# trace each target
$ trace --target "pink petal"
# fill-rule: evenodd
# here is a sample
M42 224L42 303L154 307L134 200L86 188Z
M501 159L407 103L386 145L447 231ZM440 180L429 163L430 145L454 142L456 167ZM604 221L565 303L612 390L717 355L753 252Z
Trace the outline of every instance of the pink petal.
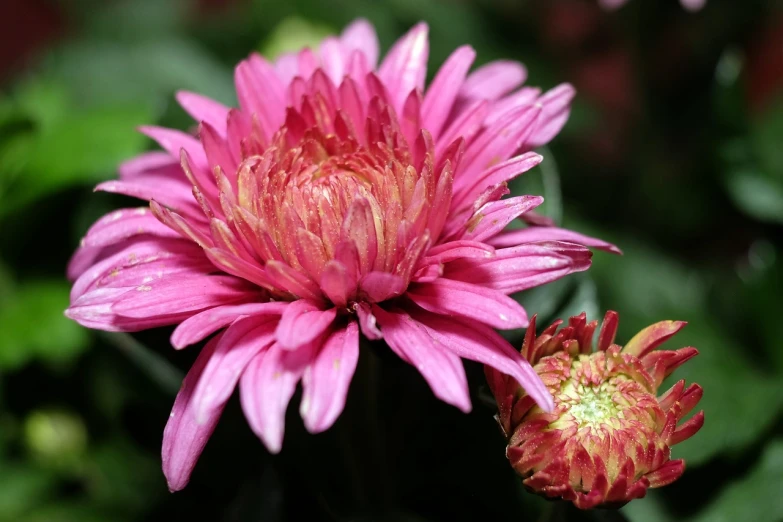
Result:
M377 36L374 27L366 19L357 19L346 27L340 36L340 40L349 56L355 51L360 51L366 58L366 62L369 69L375 69L379 55L379 45Z
M139 155L120 164L118 168L120 179L129 180L140 174L178 165L177 157L173 157L168 153L161 151L151 151Z
M355 294L357 283L355 273L350 273L346 267L341 263L335 260L331 260L325 264L321 279L321 289L330 301L338 307L343 307L347 305L349 299Z
M300 412L307 430L312 433L319 433L331 427L344 408L350 383L355 371L359 356L359 329L356 321L350 321L348 325L332 332L326 340L302 379L303 391Z
M163 224L153 216L148 208L142 207L117 210L101 218L91 226L82 241L82 246L95 247L100 247L113 244L137 235L147 234L153 236L173 238L180 238L179 234Z
M212 171L217 166L221 167L224 173L235 173L239 165L234 160L226 141L213 126L206 122L202 122L199 126L199 136L207 158L207 164Z
M114 312L125 317L144 318L176 313L195 312L216 306L239 302L257 301L261 296L257 288L240 279L230 276L214 275L210 276L199 275L195 276L175 276L141 285L132 292L127 293L111 308Z
M494 102L488 115L485 121L485 125L490 125L505 116L508 112L512 111L518 107L535 103L541 93L541 89L532 87L523 87L518 90Z
M396 110L400 113L404 103L410 92L416 89L423 90L426 76L426 72L429 49L427 24L419 23L393 45L378 69L378 75L386 87Z
M363 277L359 283L359 287L370 302L381 302L400 295L405 291L406 285L406 281L397 275L385 272L370 272Z
M411 284L406 293L407 297L426 310L438 314L463 317L481 322L500 329L524 328L528 325L527 315L522 307L514 300L499 291L459 281L441 278L431 282L422 284Z
M162 455L162 468L171 492L183 489L187 484L193 469L208 440L215 428L222 412L222 407L212 410L209 416L197 423L192 400L194 389L222 336L216 336L202 350L184 380L175 401L163 434Z
M260 318L260 322L281 316L284 310L288 306L288 302L262 302L220 306L195 314L184 321L176 328L171 337L171 343L177 349L199 342L216 331L229 325L238 319L246 317Z
M487 64L477 69L468 76L460 91L460 96L467 98L478 98L492 100L497 99L516 88L524 82L527 76L527 72L524 66L517 62L499 60Z
M405 313L394 313L388 312L377 306L373 306L373 311L380 323L384 337L390 348L405 361L414 366L429 384L435 396L447 403L455 406L467 414L471 409L471 404L466 377L462 363L458 356L444 348L439 341L433 338L424 327Z
M354 309L356 312L362 332L367 339L374 340L382 339L382 334L377 326L377 321L374 315L373 316L371 305L363 302L359 302L354 305Z
M460 171L462 176L471 177L511 157L527 139L537 126L541 111L540 107L532 106L527 106L516 109L500 120L487 128L467 147Z
M444 243L435 246L429 249L426 256L422 261L420 265L441 264L464 258L474 258L487 259L493 257L495 252L494 248L483 242L466 240L458 240Z
M248 59L241 62L235 69L235 82L238 98L243 111L249 114L256 114L266 139L270 138L283 122L285 117L285 87L272 65L259 55L254 53Z
M571 242L588 247L595 248L617 254L622 254L621 250L613 244L569 230L555 227L532 226L522 229L509 231L496 236L488 240L489 243L498 248L515 246L520 244L547 241L562 241Z
M218 102L207 97L198 94L185 91L180 91L175 95L178 102L188 114L192 116L195 121L200 123L205 122L214 127L221 136L225 137L229 108Z
M539 196L520 196L492 202L486 204L469 220L467 230L460 239L475 241L485 241L499 233L513 220L543 203L543 198Z
M551 411L555 405L547 389L529 363L523 359L520 353L491 328L479 323L452 319L425 312L414 314L414 319L418 321L439 345L461 357L489 365L497 370L514 378L544 411Z
M529 244L511 248L497 250L494 258L486 260L468 259L454 261L446 266L445 277L484 286L510 294L545 284L574 272L586 270L589 266L589 250L579 247L584 258L578 257L576 252L572 257L568 252L561 252L556 245L563 247L566 243Z
M471 205L481 193L498 184L509 181L537 166L544 158L536 153L529 152L510 159L486 169L475 177L460 176L455 184L452 206L452 212L456 212Z
M279 290L272 277L268 275L264 269L253 263L249 263L227 251L217 248L208 248L203 251L209 260L218 268L227 273L255 284L265 289L273 292Z
M432 134L433 138L437 138L452 109L454 102L476 54L470 46L463 46L454 51L439 70L426 92L421 108L422 120L422 127L426 129Z
M263 318L250 317L236 321L226 331L221 334L221 338L205 367L193 393L192 407L197 423L207 419L222 408L230 397L242 373L256 355L265 351L274 342L274 330L277 323L276 318L268 316Z
M198 167L202 167L206 165L206 157L203 149L197 139L190 135L180 131L161 127L149 126L139 127L139 131L156 141L174 160L180 158L180 151L184 149L193 160Z
M161 238L148 236L137 240L124 242L117 251L94 264L81 274L74 284L71 291L71 299L74 300L90 290L101 287L125 287L134 288L171 275L180 275L205 276L214 270L212 264L206 259L198 246L185 240Z
M86 293L73 302L65 312L65 316L88 328L111 331L131 332L178 323L190 316L193 312L170 313L141 318L135 318L119 316L112 311L113 304L130 292L134 292L136 288L123 287L119 288L97 288Z
M336 308L331 308L327 310L322 310L320 304L300 299L289 304L283 313L275 334L278 345L285 349L292 350L311 342L328 330L336 316Z
M544 145L557 135L564 126L567 121L570 114L570 105L576 93L574 88L569 84L562 84L547 92L536 101L543 106L542 113L538 126L526 142L526 148L535 148Z
M341 241L354 243L359 257L359 268L362 274L369 273L375 262L378 252L378 247L375 224L371 205L367 199L358 196L353 201L347 211L341 228Z
M455 140L462 138L467 143L471 142L476 133L481 129L489 109L489 103L485 100L478 100L468 105L465 109L461 110L452 122L450 122L443 133L437 140L435 151L436 151L436 157L441 157ZM461 174L464 169L460 168L457 173ZM460 177L456 176L455 182Z
M274 260L268 260L265 266L268 275L277 287L289 292L300 298L307 299L314 301L320 301L322 296L320 289L313 281L285 263Z
M148 201L155 199L167 207L174 209L181 214L186 216L190 219L203 219L203 212L198 207L193 197L193 187L184 176L178 164L167 168L167 171L148 171L144 174L140 174L128 180L112 180L104 182L95 187L94 191L99 191L125 195Z
M250 363L242 375L240 382L240 398L243 411L252 429L261 439L271 453L278 453L282 447L286 409L298 382L312 358L315 350L321 346L310 344L305 349L294 351L287 350L274 343L267 351L258 354Z
M327 37L321 43L318 50L318 53L321 59L322 69L333 83L337 85L341 82L345 72L345 67L350 55L350 52L345 52L339 39L335 37Z

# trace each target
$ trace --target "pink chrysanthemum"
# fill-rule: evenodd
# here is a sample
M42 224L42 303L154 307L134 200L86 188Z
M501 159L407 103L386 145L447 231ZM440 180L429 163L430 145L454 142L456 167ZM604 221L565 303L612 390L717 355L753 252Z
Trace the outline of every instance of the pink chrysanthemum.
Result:
M307 49L272 63L255 54L238 65L235 77L240 109L231 109L195 94L180 93L177 100L200 123L198 137L152 126L141 129L166 151L145 154L120 166L120 180L103 183L97 189L150 200L150 208L122 209L100 219L87 234L68 271L75 280L68 316L88 327L125 332L178 323L171 342L179 349L221 331L206 344L185 380L164 433L163 465L171 490L182 489L236 384L248 423L273 453L281 449L285 411L300 379L304 390L300 411L309 432L329 429L342 410L357 362L360 332L369 339L383 339L396 354L419 370L437 397L467 412L471 406L461 357L483 362L516 379L544 409L552 408L552 399L528 363L492 329L526 327L526 312L508 295L588 268L591 253L580 244L613 250L613 246L559 228L534 226L504 234L504 226L542 203L539 196L505 198L507 181L538 164L542 158L528 150L551 139L565 123L574 89L564 84L542 95L538 88L521 87L526 71L518 62L493 62L468 74L475 53L469 46L456 49L424 92L428 48L427 27L421 23L396 43L376 70L378 43L372 26L357 20L338 37L324 40L318 51Z

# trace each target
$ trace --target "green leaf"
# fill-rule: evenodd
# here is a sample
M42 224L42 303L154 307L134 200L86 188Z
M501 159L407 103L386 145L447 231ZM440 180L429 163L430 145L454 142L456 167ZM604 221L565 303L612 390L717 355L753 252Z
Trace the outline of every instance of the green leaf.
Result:
M22 142L23 152L26 157L20 173L14 177L2 195L4 204L0 207L0 217L47 194L75 184L92 184L113 176L118 163L143 151L149 140L134 130L137 126L149 122L152 116L150 111L143 106L107 106L69 115L38 133L27 142ZM9 161L4 154L4 164Z
M70 501L72 502L61 502L49 503L37 507L25 515L24 522L105 522L110 519L113 522L118 522L126 520L132 520L130 514L126 513L122 514L115 512L110 513L94 506L87 502Z
M258 50L269 59L275 59L285 53L297 51L306 47L317 49L321 41L327 36L336 34L336 31L327 26L313 23L298 17L290 17L281 21L267 37Z
M45 501L56 482L56 475L36 467L5 463L0 463L0 520L22 520L22 516L30 509Z
M694 346L700 351L699 355L678 369L672 376L676 380L685 379L687 383L698 382L704 389L704 396L697 407L705 411L705 425L695 436L673 448L673 458L685 458L689 465L698 465L721 453L738 452L748 447L770 428L780 414L783 403L783 381L773 375L768 375L753 367L742 355L742 351L751 349L733 341L726 333L710 321L709 316L693 316L689 324L670 342L671 347Z
M119 104L142 104L149 110L160 110L173 103L175 92L182 89L195 91L227 104L234 104L235 98L232 72L192 41L171 37L133 43L119 43L115 40L78 42L62 48L50 56L44 74L65 84L79 106L86 107Z
M765 522L777 522L783 519L783 497L780 492L783 484L783 439L776 439L767 446L758 465L746 476L733 482L716 495L715 500L704 509L694 520L698 522L727 522L742 521Z
M778 179L783 179L783 149L780 145L781 136L783 136L783 96L781 96L773 106L763 112L755 122L751 130L751 139L756 153L759 157L762 169Z
M749 215L759 220L777 223L783 223L783 185L753 170L746 169L732 172L725 180L729 194L737 206Z
M76 323L62 315L68 304L69 285L64 281L30 281L19 287L13 294L12 298L0 303L0 368L7 369L18 368L34 358L56 363L66 362L77 356L87 347L88 341L87 331Z

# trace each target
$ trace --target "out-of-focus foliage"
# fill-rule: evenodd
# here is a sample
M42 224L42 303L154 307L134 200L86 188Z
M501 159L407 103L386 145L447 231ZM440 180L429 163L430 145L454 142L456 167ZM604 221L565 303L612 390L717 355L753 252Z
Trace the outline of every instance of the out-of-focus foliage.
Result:
M778 326L783 312L783 146L783 9L771 0L712 1L698 14L683 12L676 1L634 1L612 14L601 11L594 0L525 1L376 0L234 0L95 0L43 1L9 0L0 7L0 19L16 20L13 9L36 21L53 18L59 25L24 61L0 62L4 82L0 97L0 521L289 520L308 516L313 520L598 520L593 514L560 510L526 493L506 462L478 367L467 365L475 407L467 417L434 400L420 377L373 345L362 352L362 378L354 384L346 413L332 431L313 437L292 421L282 455L269 457L231 403L187 490L169 496L159 469L159 444L178 380L198 349L175 352L168 347L166 330L127 336L89 333L63 317L70 287L63 277L67 260L90 222L108 210L130 203L121 197L91 193L92 185L115 176L116 164L152 146L134 127L154 123L192 130L193 124L173 101L177 89L193 90L233 105L232 67L254 49L271 56L314 42L360 15L376 24L384 48L420 18L430 23L432 70L458 45L471 43L481 63L502 57L524 61L534 84L574 83L578 91L569 125L544 153L545 163L511 185L512 192L544 194L543 212L557 223L612 241L625 251L622 257L596 252L592 270L517 296L542 325L583 311L598 319L607 308L620 311L620 343L648 324L668 318L690 322L673 342L695 346L702 352L676 375L704 386L705 426L697 436L676 448L675 457L687 458L689 469L678 482L622 509L616 516L635 521L696 520L781 521L783 357ZM518 344L523 332L506 332Z

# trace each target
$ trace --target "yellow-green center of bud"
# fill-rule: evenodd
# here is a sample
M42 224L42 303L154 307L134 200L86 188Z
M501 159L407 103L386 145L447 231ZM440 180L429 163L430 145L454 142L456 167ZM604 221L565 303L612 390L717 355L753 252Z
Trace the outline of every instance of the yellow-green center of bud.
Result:
M578 423L580 428L585 426L605 424L611 423L611 420L617 417L619 409L612 397L614 391L614 387L604 383L597 387L587 387L580 385L575 386L570 382L568 386L572 388L568 394L569 399L575 394L578 395L573 402L569 401L570 405L568 411Z

